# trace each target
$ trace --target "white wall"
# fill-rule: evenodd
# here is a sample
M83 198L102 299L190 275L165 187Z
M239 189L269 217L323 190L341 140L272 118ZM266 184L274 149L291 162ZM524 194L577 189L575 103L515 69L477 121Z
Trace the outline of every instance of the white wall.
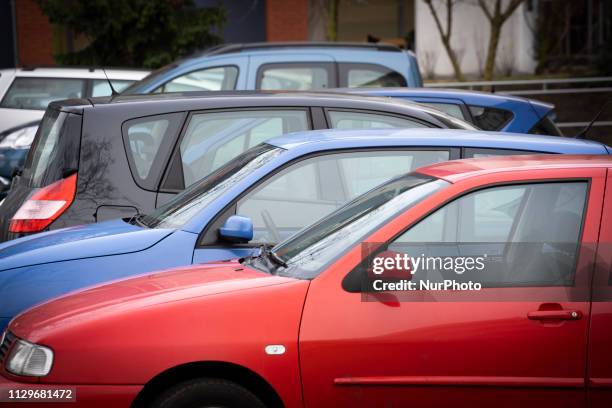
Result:
M451 37L451 43L460 60L460 64L464 74L468 76L478 76L485 64L489 33L489 22L480 8L476 4L476 0L458 0L453 9L453 31ZM502 70L506 67L512 66L514 73L532 73L536 65L534 57L533 41L534 35L532 30L535 23L536 1L533 1L533 11L528 11L526 3L522 4L506 22L503 27L497 54L496 63L498 68ZM428 76L428 71L432 71L436 77L452 77L454 73L433 18L428 6L421 0L415 0L415 19L416 51L424 78ZM446 9L443 0L433 0L444 29L446 29Z

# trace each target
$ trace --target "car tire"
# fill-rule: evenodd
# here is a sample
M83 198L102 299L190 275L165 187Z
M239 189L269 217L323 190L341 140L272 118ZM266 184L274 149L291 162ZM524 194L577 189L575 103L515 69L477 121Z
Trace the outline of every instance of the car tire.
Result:
M183 382L169 389L161 394L150 406L150 408L190 408L194 407L201 408L239 408L243 407L258 408L265 408L265 405L251 392L247 389L233 382L220 379L196 379Z

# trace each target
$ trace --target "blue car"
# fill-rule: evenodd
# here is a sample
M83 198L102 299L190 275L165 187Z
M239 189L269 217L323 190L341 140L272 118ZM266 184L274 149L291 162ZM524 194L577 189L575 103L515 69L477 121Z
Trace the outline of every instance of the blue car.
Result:
M317 90L341 87L380 86L394 87L401 86L419 87L423 84L415 54L387 44L325 42L290 42L286 43L259 43L223 45L209 49L199 54L179 60L157 70L125 90L123 94L136 94L200 91L255 90Z
M473 91L425 88L344 88L335 91L374 96L383 96L409 100L429 105L456 117L471 123L483 130L561 136L561 132L555 124L556 116L554 110L554 105L535 100L511 96Z
M412 129L311 131L291 134L271 139L248 150L178 195L170 202L147 215L51 231L6 242L0 245L0 330L19 312L39 302L83 287L150 271L191 264L249 256L285 239L368 190L392 178L427 164L466 157L535 153L610 154L610 148L597 142L556 137L490 133L472 131L416 128Z

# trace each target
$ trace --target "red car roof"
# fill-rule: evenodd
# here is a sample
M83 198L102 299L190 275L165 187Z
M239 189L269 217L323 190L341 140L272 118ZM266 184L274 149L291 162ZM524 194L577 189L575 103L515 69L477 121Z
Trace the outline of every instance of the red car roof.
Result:
M612 167L612 157L604 155L509 155L449 161L430 165L419 168L417 172L453 182L476 175L513 171L525 171L541 169L600 167Z

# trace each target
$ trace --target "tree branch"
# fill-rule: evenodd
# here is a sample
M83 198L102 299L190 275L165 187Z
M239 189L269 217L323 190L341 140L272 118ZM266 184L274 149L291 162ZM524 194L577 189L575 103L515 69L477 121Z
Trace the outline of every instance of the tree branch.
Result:
M478 0L478 3L480 7L483 11L487 18L491 21L493 18L493 17L485 2L485 0Z
M519 7L524 0L512 0L508 6L508 8L501 14L502 21L504 21L509 18L512 13Z
M440 18L435 9L432 3L432 0L423 0L425 4L427 4L432 15L445 49L448 55L456 77L460 82L465 80L456 54L451 45L450 38L452 34L452 12L453 0L447 0L445 1L447 16L446 15L447 27L446 34L441 24Z
M452 32L452 6L452 0L447 0L446 8L447 22L447 38L449 38Z
M424 1L428 6L433 17L436 25L440 34L444 41L448 41L448 37L447 34L445 34L438 16L433 6L432 1L433 0L424 0ZM450 32L449 30L449 34L450 36Z

